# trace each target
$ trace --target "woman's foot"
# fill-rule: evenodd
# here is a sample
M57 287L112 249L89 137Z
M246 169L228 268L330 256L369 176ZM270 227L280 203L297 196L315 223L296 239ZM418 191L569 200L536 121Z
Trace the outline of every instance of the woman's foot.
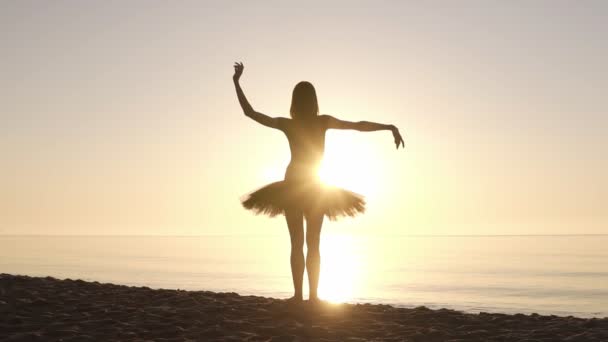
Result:
M317 296L312 296L310 297L309 298L309 303L312 304L323 304L327 302L322 300Z
M299 304L303 302L303 298L300 294L300 296L295 295L290 298L284 300L288 304Z

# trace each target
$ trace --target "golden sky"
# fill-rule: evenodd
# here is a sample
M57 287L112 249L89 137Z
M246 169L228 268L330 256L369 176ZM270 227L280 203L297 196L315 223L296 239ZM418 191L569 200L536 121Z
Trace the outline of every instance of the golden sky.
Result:
M405 136L406 150L395 151L390 133L328 132L326 162L330 180L368 196L368 211L364 216L326 225L324 229L375 234L543 234L608 233L608 99L608 40L608 5L602 2L539 1L527 3L474 1L425 3L411 2L308 2L295 5L282 2L251 2L73 1L39 2L19 1L0 3L1 76L0 81L0 234L284 234L284 220L254 216L240 207L239 197L282 176L289 159L287 142L281 133L255 124L240 112L231 79L233 61L244 61L243 88L255 109L273 116L288 116L292 86L304 79L315 84L322 113L353 121L366 120L396 124Z

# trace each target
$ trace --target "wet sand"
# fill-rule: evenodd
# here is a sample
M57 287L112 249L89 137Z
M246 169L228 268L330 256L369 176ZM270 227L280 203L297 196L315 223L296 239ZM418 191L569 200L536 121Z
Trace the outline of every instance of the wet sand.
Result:
M484 313L470 314L445 309L433 310L423 307L411 309L397 308L388 305L352 304L290 304L283 300L253 296L241 296L235 293L218 293L205 291L155 290L145 287L133 287L78 280L60 280L49 277L43 278L0 274L0 341L9 341L192 341L460 341L608 341L608 318L599 319L517 314L513 315Z

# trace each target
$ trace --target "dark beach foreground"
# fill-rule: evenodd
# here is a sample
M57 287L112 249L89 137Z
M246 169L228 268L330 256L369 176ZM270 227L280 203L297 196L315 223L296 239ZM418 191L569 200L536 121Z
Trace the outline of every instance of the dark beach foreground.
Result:
M212 341L216 340L249 341L362 341L366 340L387 341L608 341L608 318L600 319L515 314L468 314L447 309L433 310L423 307L412 309L397 308L386 305L316 304L289 304L283 300L252 296L240 296L235 293L217 293L205 291L155 290L144 287L132 287L77 280L29 277L0 274L0 341L108 341L112 340L133 341Z

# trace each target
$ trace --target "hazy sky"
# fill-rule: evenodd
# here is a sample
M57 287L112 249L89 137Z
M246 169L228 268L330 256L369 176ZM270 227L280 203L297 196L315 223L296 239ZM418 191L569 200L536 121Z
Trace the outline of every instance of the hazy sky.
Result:
M368 211L363 217L326 224L323 230L402 234L483 234L608 233L608 4L604 1L436 1L299 2L217 1L1 1L0 6L0 234L285 234L284 220L254 216L240 207L241 195L281 177L290 157L284 135L256 124L241 114L232 84L232 64L236 60L246 63L242 84L254 108L273 116L288 115L291 92L297 81L307 80L316 85L321 112L351 120L371 120L398 125L405 136L406 150L395 151L390 133L328 132L327 163L345 175L334 179L368 196Z

